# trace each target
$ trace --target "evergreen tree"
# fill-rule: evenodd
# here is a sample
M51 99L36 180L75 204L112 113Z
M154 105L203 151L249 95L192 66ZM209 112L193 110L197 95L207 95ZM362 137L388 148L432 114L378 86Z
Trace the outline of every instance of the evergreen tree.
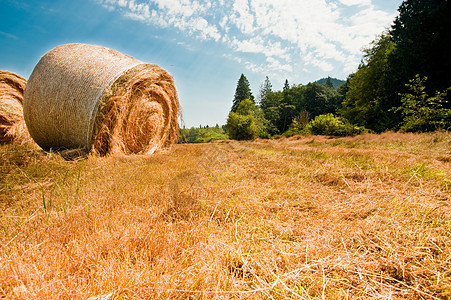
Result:
M292 122L303 112L309 116L311 115L314 117L321 114L331 113L335 113L342 99L341 95L335 88L316 83L311 83L306 86L293 84L290 88L286 82L284 91L270 92L264 100L260 104L266 119L269 123L268 130L269 134L279 134L283 133L289 129Z
M316 81L319 84L327 85L336 89L346 81L342 80L328 76L329 77L322 78Z
M409 84L405 84L409 91L410 92L401 95L402 106L397 109L401 111L403 119L401 130L406 131L423 132L449 128L451 125L451 110L445 107L446 103L445 98L450 89L441 93L437 92L435 96L431 97L426 93L426 88L425 84L427 79L426 77L422 78L418 75L416 75L415 79L410 80Z
M364 50L364 59L356 72L341 91L347 93L339 113L353 123L363 126L378 132L388 129L397 129L401 126L406 127L405 122L406 103L414 103L405 99L418 99L406 97L410 92L411 85L405 85L418 74L422 77L427 76L429 80L424 92L428 95L432 95L439 91L445 91L451 84L451 57L449 53L451 37L449 33L451 26L451 2L447 0L404 0L398 9L399 13L395 20L389 33L382 34L368 49ZM450 107L450 102L445 99L442 103L445 109ZM449 95L443 94L441 96L449 99ZM417 100L417 104L422 102Z
M253 103L254 101L254 96L253 96L251 91L249 82L243 73L241 75L238 81L236 89L232 106L231 111L235 113L238 108L240 103L245 99L250 99Z
M307 85L305 93L305 100L304 109L310 113L312 118L324 114L330 113L335 114L340 103L342 99L339 93L333 86L322 85L315 82Z
M345 82L342 84L338 86L337 90L339 93L342 99L345 99L346 94L349 90L350 82L351 78L356 74L354 73L350 73L352 74L349 74Z
M281 107L280 106L283 100L283 96L282 92L278 91L275 92L271 91L266 96L260 103L261 108L263 112L265 119L269 121L268 128L268 132L271 134L276 134L280 133L277 127L278 122L279 123L281 111Z
M285 91L289 89L290 87L288 81L288 79L286 79L284 84L283 91Z
M427 90L428 94L433 94L437 91L443 91L451 85L451 58L450 54L451 44L451 1L447 0L404 0L398 9L399 13L395 20L390 33L393 40L396 44L396 47L391 54L389 58L391 76L395 86L394 92L396 96L400 93L407 92L406 84L417 75L428 77L428 85Z
M328 76L326 82L326 84L325 84L327 87L334 88L332 81L330 76Z
M264 101L267 96L272 90L272 85L267 75L264 82L260 87L260 89L258 99L259 104L260 104Z
M283 98L281 103L280 104L280 116L278 124L277 122L277 127L280 132L284 132L287 130L293 119L296 115L296 108L294 104L293 105L293 100L292 96L290 92L290 86L288 81L286 78L283 88Z

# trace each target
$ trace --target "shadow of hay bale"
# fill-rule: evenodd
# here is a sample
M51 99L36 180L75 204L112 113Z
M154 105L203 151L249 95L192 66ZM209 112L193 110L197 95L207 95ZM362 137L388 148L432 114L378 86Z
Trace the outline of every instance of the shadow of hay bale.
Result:
M67 161L74 161L86 159L88 158L88 153L83 149L82 149L78 148L80 149L75 149L63 150L58 153Z

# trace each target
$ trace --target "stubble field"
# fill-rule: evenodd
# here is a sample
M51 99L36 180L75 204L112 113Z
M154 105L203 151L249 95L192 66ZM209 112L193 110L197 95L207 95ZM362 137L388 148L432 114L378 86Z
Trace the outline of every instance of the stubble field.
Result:
M438 132L429 134L411 134L389 133L359 136L352 138L299 137L277 140L258 140L251 142L224 141L206 144L176 144L171 152L149 156L111 157L66 161L59 154L47 153L25 146L0 146L0 298L9 299L329 299L451 299L451 133Z

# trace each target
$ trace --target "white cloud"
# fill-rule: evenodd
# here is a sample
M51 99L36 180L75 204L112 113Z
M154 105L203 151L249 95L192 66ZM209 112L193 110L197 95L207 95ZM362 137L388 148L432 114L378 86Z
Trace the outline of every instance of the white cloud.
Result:
M282 72L291 72L293 71L293 67L289 64L285 64L281 63L281 61L277 59L272 57L268 57L267 60L267 61L269 64L269 69L274 69L278 70Z
M231 48L241 52L250 53L259 53L263 54L268 57L277 56L281 58L289 59L289 56L287 54L287 50L283 48L280 42L265 42L261 37L257 36L246 40L239 40L235 38L228 44Z
M340 3L344 5L351 6L356 5L360 6L371 5L371 0L339 0Z
M96 0L110 9L114 8L126 17L146 23L167 28L174 28L201 40L210 40L221 43L235 53L237 57L246 53L246 60L242 63L251 71L295 72L304 68L315 68L323 72L342 72L355 69L360 61L362 47L367 45L393 21L396 12L388 12L375 8L373 2L386 0L231 0L227 1L221 0Z
M210 38L216 41L218 41L221 37L221 35L216 27L209 24L207 20L201 17L197 17L199 18L194 18L190 25L192 29L192 32L199 32L202 39L210 39Z
M103 4L101 5L109 11L114 11L115 9L115 7L107 4Z
M230 18L241 31L242 33L246 34L250 34L254 32L254 15L250 13L249 2L248 0L235 0L233 4L233 14L231 18Z
M146 21L146 18L142 15L136 13L130 12L125 12L124 15L125 16L128 18L133 19L131 20L142 21Z

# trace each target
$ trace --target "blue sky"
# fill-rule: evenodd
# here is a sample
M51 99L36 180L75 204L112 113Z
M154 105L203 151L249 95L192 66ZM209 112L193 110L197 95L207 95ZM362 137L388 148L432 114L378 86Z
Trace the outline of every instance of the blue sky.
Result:
M356 69L362 57L361 50L392 24L402 1L384 0L150 0L0 0L0 69L9 70L27 78L42 55L58 45L76 42L87 43L105 46L132 56L144 62L156 64L168 71L175 79L186 127L205 125L225 124L232 102L237 82L242 72L250 82L253 95L257 96L264 79L268 76L275 90L281 90L286 78L290 84L305 84L328 76L344 79Z

